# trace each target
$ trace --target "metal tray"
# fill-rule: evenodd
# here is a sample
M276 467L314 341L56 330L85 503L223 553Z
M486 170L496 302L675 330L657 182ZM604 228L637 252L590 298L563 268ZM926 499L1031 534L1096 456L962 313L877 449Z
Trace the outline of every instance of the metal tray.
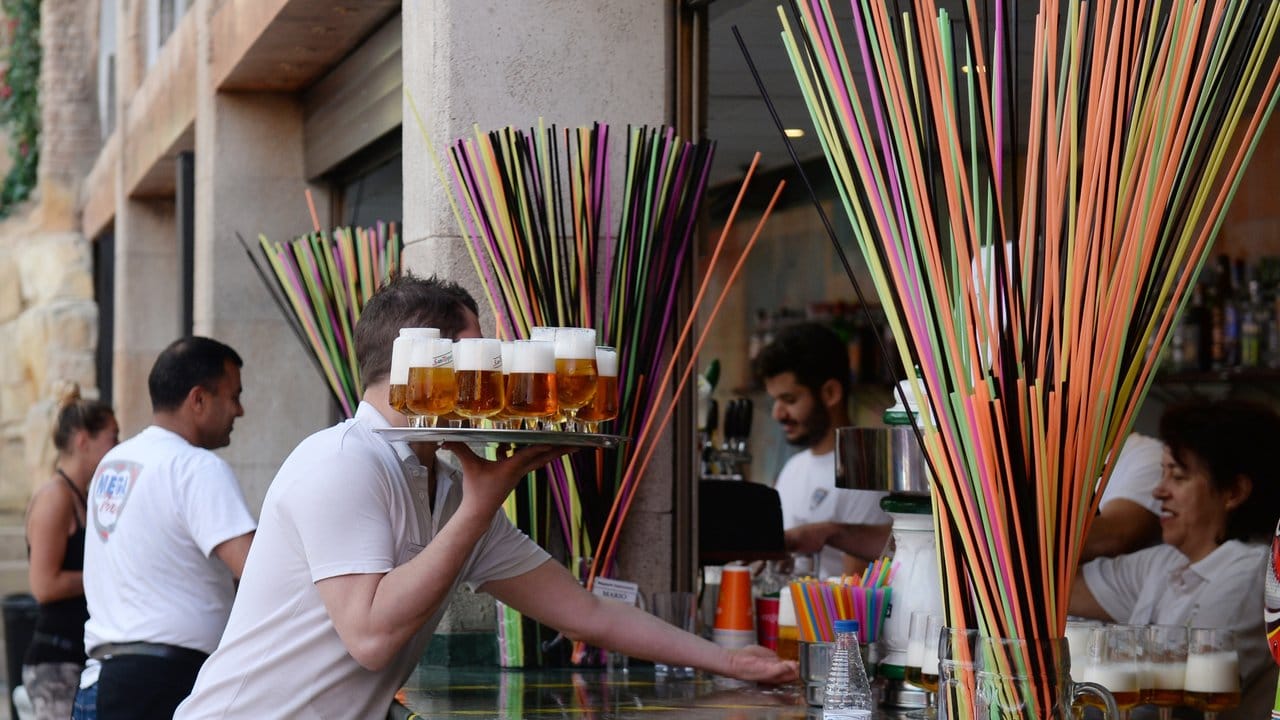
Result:
M576 432L501 429L447 428L376 428L375 431L391 442L446 442L532 444L612 448L628 441L628 437L616 435Z

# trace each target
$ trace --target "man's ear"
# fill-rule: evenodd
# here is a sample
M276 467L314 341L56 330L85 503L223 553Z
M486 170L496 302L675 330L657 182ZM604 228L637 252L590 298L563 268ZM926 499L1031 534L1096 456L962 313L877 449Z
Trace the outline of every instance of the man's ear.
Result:
M843 403L843 390L839 381L833 379L829 379L822 384L819 390L819 397L823 405L828 408L835 408Z
M197 413L202 412L208 403L209 397L208 391L198 383L190 389L184 401L184 406Z

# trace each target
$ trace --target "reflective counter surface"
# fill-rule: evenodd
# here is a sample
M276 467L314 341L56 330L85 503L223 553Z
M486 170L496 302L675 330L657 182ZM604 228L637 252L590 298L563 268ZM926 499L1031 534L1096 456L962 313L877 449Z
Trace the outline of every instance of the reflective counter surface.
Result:
M643 666L611 674L601 669L516 670L419 668L406 683L403 695L406 706L423 718L575 718L606 720L653 718L764 720L804 720L821 718L821 708L806 707L801 684L776 687L754 686L699 675L695 680L657 679L651 667Z

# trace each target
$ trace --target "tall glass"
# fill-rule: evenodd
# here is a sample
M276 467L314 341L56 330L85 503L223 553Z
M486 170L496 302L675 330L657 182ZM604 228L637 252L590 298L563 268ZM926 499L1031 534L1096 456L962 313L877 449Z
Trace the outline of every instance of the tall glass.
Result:
M557 411L556 384L555 343L543 340L516 340L513 345L511 369L506 390L506 409L513 417L523 419L530 429L536 428L537 420L552 417Z
M1152 625L1145 628L1146 633L1144 649L1145 673L1146 680L1143 684L1143 702L1155 705L1159 710L1160 717L1164 720L1171 718L1173 708L1184 704L1184 687L1187 669L1189 633L1185 626Z
M435 427L439 417L454 410L457 393L453 367L452 341L446 338L416 338L410 360L408 396L408 407L418 416L411 419L412 427Z
M499 340L486 338L467 338L456 341L454 345L454 367L457 389L457 414L475 421L492 417L503 409L505 401L502 366L502 344Z
M1090 638L1089 661L1083 674L1085 681L1098 684L1110 691L1118 708L1125 714L1141 702L1142 694L1139 669L1143 644L1144 628L1128 625L1110 625L1092 629Z
M565 415L569 430L577 430L577 412L595 396L597 383L596 342L596 331L590 328L562 327L555 330L555 349L557 384L557 406Z
M973 718L976 712L976 656L979 631L972 629L963 630L944 626L940 634L938 646L939 682L936 704L938 718Z
M583 422L587 432L594 433L599 432L600 423L616 419L619 410L618 369L617 349L609 346L597 346L595 352L597 368L597 381L595 394L591 401L578 411L577 418Z
M913 718L931 718L935 716L935 698L939 685L939 659L938 655L942 622L940 617L924 611L914 611L910 617L908 649L905 671L905 677L907 681L925 690L926 694L926 706L918 712L907 716Z
M409 368L414 340L419 337L439 337L439 330L434 328L401 328L397 337L393 342L391 365L389 373L389 392L388 403L393 409L409 418L411 423L416 415L408 408L408 396Z
M1073 704L1092 695L1104 709L1104 717L1117 718L1119 712L1109 692L1094 683L1073 683L1070 678L1070 656L1065 639L1031 640L1004 638L979 638L976 667L977 699L977 717L992 720L1066 719L1074 717Z
M1228 629L1204 628L1194 628L1190 630L1184 691L1184 700L1187 705L1202 710L1206 720L1214 720L1220 711L1232 708L1239 704L1241 697L1241 690L1238 655L1232 631Z

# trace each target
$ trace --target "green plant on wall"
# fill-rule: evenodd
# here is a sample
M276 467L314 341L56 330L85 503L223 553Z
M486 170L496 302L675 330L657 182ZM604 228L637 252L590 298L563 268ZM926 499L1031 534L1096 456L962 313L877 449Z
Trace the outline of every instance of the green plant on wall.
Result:
M29 197L36 184L39 153L40 115L38 91L41 60L40 33L40 0L0 0L5 19L3 57L0 57L0 125L6 129L10 137L13 166L0 184L0 217L7 217L17 205Z

